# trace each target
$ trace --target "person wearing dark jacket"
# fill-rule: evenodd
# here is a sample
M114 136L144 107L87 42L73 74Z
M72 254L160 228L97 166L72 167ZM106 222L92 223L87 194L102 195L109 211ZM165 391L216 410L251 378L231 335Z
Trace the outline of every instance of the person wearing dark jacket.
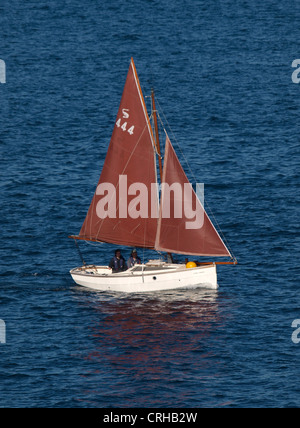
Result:
M110 260L109 267L112 268L113 273L115 273L127 270L127 268L126 263L124 258L121 254L121 252L118 248L115 252L115 256Z
M141 264L141 260L139 256L138 258L137 251L134 249L131 254L127 262L127 265L128 269L132 267L137 264Z

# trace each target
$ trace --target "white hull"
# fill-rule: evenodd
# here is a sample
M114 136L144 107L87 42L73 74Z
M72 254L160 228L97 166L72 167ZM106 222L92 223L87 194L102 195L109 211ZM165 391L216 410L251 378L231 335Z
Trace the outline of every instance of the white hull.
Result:
M150 262L144 265L138 265L124 272L118 273L112 273L111 269L106 266L84 266L70 270L70 273L74 281L79 285L100 291L139 292L147 292L163 290L172 290L182 288L197 288L218 289L216 268L215 264L204 265L193 268L186 268L186 266L181 264L153 263Z

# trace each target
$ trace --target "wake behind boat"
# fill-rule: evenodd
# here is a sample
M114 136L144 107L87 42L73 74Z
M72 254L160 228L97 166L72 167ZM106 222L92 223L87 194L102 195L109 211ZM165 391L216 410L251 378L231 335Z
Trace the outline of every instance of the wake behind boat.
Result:
M107 266L84 265L69 271L77 284L98 290L110 290L126 292L144 292L169 289L202 287L214 289L218 288L216 268L216 264L237 264L236 260L223 241L207 214L199 198L188 179L180 163L165 129L165 140L164 158L161 153L154 94L152 90L152 111L149 117L134 63L132 58L130 65L115 125L100 178L85 220L78 236L71 235L73 239L152 249L161 252L166 252L171 260L171 253L196 256L223 257L230 257L232 261L204 263L195 262L178 264L154 260L130 268L126 271L116 273ZM158 174L161 182L159 187Z

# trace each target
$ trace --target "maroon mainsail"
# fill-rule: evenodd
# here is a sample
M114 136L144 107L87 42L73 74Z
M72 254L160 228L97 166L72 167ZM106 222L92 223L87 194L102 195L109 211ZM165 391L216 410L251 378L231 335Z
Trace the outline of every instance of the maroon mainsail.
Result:
M157 192L153 192L151 201L151 183L156 183L156 168L154 144L152 130L133 60L131 61L115 125L99 182L85 220L81 229L79 237L88 240L96 240L123 245L154 248L157 226L157 216L153 215L153 206L158 207ZM148 189L148 200L143 204L147 206L147 214L143 213L143 218L133 218L134 214L129 210L137 210L134 200L138 201L139 190L137 187L135 195L128 195L128 190L131 185L138 183ZM106 195L107 207L102 207L108 210L110 203L112 208L116 204L116 212L111 211L106 218L99 218L99 205ZM105 194L101 186L105 189L104 183L111 183L116 193ZM124 178L120 189L120 174Z

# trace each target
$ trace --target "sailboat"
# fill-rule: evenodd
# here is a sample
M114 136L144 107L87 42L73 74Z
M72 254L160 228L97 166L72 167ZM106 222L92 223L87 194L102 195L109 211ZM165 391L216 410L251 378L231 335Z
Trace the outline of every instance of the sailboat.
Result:
M114 244L118 246L124 246L155 250L160 254L166 252L167 260L160 258L137 264L124 271L115 272L108 266L84 264L69 271L73 279L79 285L101 291L144 292L200 287L217 290L217 264L237 264L236 258L231 253L213 224L187 177L178 158L164 127L165 139L164 157L161 152L158 128L158 117L153 90L151 94L152 111L149 117L133 58L131 60L122 96L109 146L98 184L79 234L69 236L76 241L80 240ZM183 263L173 261L173 254L189 256L230 257L230 261L210 262L186 261ZM160 187L158 183L160 175Z

